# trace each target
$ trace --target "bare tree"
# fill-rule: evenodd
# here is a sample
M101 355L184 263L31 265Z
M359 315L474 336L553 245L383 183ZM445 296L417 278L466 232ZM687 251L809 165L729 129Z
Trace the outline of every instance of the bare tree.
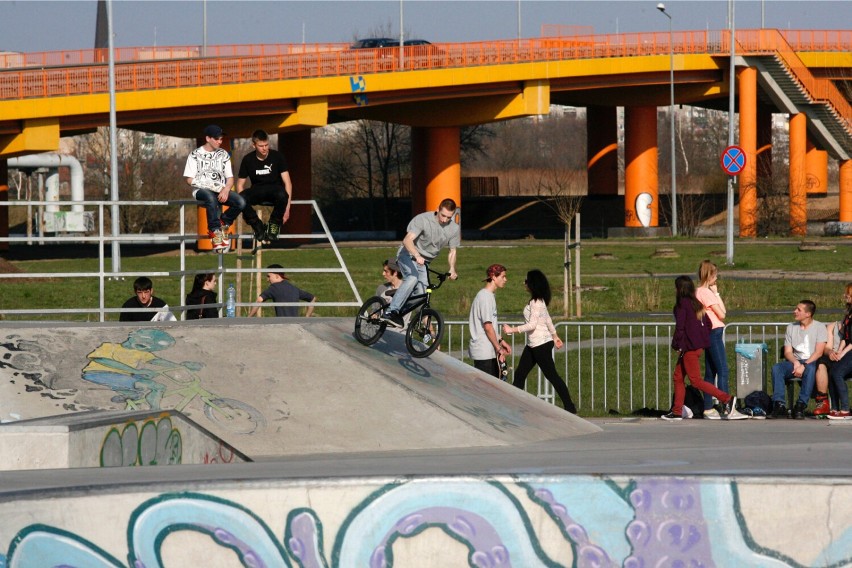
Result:
M569 170L552 169L543 172L538 182L538 198L551 208L565 227L565 234L563 256L563 313L567 317L572 315L570 290L575 290L576 312L578 317L582 317L579 268L580 257L579 242L579 226L577 226L575 242L571 243L571 227L573 222L579 224L579 212L582 204L585 187L583 177L575 170ZM571 273L571 250L575 251L576 284L573 283L573 277Z
M151 144L155 137L138 132L120 129L117 135L119 196L122 201L141 201L183 199L189 198L182 179L182 174L185 157L161 155ZM86 186L96 199L109 195L110 184L109 161L109 130L102 126L96 132L82 136L76 152L85 166L84 174ZM124 205L119 209L121 233L152 233L177 231L179 220L174 212L158 206L136 205Z

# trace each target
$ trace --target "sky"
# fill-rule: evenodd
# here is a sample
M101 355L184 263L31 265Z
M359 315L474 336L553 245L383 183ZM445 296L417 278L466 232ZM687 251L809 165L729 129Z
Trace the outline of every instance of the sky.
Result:
M542 24L590 26L598 33L668 31L668 19L655 8L659 0L638 1L430 0L309 0L206 0L182 1L112 0L115 47L146 46L202 45L204 36L204 7L206 3L207 44L350 42L356 38L387 34L398 38L401 6L406 38L422 38L437 42L461 42L517 38L520 11L521 37L539 37ZM86 49L94 47L97 0L0 0L0 51L25 52ZM734 1L737 29L760 29L762 17L766 27L784 29L852 29L852 0L815 1L809 0ZM666 5L674 30L727 29L728 2L724 0L667 0Z

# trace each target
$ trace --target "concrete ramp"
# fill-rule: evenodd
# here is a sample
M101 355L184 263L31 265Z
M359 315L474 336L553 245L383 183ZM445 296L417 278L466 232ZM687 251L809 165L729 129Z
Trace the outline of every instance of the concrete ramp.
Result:
M3 422L91 410L177 410L249 456L450 448L526 444L599 431L598 427L439 352L426 359L413 359L405 349L401 333L389 332L373 347L363 347L352 337L352 319L310 319L163 323L144 326L114 323L81 326L56 324L49 329L19 324L0 326L0 418Z
M14 422L0 425L0 470L20 470L92 467L114 467L236 463L252 461L236 449L176 411L88 411Z

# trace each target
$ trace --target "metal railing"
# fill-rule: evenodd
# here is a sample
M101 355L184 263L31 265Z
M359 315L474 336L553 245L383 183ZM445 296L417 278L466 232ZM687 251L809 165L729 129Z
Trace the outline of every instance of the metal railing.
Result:
M279 46L209 46L208 57L187 57L197 50L197 46L176 48L131 48L120 56L115 75L116 90L120 92L352 75L413 70L525 63L545 61L654 55L685 54L725 55L730 51L730 33L726 31L706 31L654 32L535 38L528 39L434 44L404 47L404 57L398 57L400 48L346 49L344 44L318 44L317 49L283 49ZM107 93L109 88L105 59L96 59L98 50L92 50L93 56L71 55L84 52L53 52L60 55L41 57L60 66L0 68L0 100ZM780 32L776 30L741 30L736 32L740 54L769 51L783 44L782 49L803 50L852 51L852 32L845 30L834 31ZM826 79L816 79L818 90ZM63 59L82 63L58 63ZM84 63L91 59L100 63ZM174 58L165 58L171 52Z
M673 392L672 377L677 357L670 347L674 323L624 321L620 322L563 322L555 324L559 335L565 344L562 350L554 351L555 362L579 410L599 414L614 412L624 415L641 408L667 410L670 406ZM779 360L782 352L786 323L745 322L727 325L724 336L729 369L729 390L734 393L737 385L735 343L764 343L768 346L767 361ZM447 321L447 354L472 365L467 350L468 322ZM537 368L528 378L528 390L545 401L556 404L553 388ZM525 344L525 337L522 333L503 338L510 342L512 353L508 361L510 368L507 382L513 382L516 364ZM514 326L524 323L517 321L501 322Z
M225 276L230 275L238 280L240 274L268 272L264 267L242 268L239 256L236 269L224 266L224 255L211 253L211 257L216 259L216 266L209 266L202 269L187 269L187 243L208 238L186 230L187 207L194 211L199 207L195 200L142 201L120 201L120 207L148 206L176 208L179 218L179 233L138 233L113 236L105 229L105 213L115 204L111 201L37 201L18 200L5 202L0 201L0 206L54 208L74 205L87 207L96 212L97 227L94 235L82 233L50 236L41 231L36 235L12 235L0 238L0 243L32 244L69 243L95 246L97 250L97 271L0 273L0 283L76 278L97 280L98 289L97 307L48 308L42 307L0 309L0 318L11 316L79 315L88 317L96 313L99 322L106 321L106 315L129 311L153 311L149 309L127 309L106 306L105 289L108 281L142 276L153 277L176 277L180 279L180 298L185 298L187 292L186 279L195 275L214 272L220 275L217 304L170 306L168 310L183 314L186 310L223 306ZM129 244L158 244L179 243L178 265L175 270L158 271L154 270L138 271L107 270L107 262L111 257L106 248L114 242ZM292 205L309 206L322 228L323 233L279 234L279 240L319 240L328 242L339 266L332 268L284 267L286 273L320 273L343 274L355 300L342 302L318 301L312 304L317 307L359 307L363 301L315 200L293 200ZM236 308L250 307L303 306L301 302L237 302ZM232 238L249 238L251 234L239 234Z

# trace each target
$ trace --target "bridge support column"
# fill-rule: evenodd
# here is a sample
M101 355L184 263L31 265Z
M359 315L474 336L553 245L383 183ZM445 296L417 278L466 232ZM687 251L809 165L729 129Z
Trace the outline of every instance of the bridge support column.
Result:
M852 160L844 160L839 163L839 222L852 222Z
M807 194L806 171L807 133L807 118L805 114L800 113L790 116L789 123L789 191L790 202L789 209L789 221L791 234L797 236L805 236L807 232Z
M6 159L0 159L0 202L8 202L9 187L8 182L8 163ZM5 238L9 236L9 210L8 206L0 206L0 236ZM6 251L9 250L9 242L0 242L0 250Z
M412 127L412 182L411 186L412 214L416 215L425 211L436 210L442 199L451 198L461 207L460 144L460 131L458 127Z
M739 96L739 110L740 146L746 154L746 164L739 176L739 215L740 237L757 237L757 223L756 218L757 204L757 73L755 68L740 68L737 72Z
M625 107L625 227L658 227L658 202L659 198L658 183L657 111L655 106Z
M618 152L617 107L588 106L587 111L587 153L588 195L618 195Z
M311 152L311 129L279 132L278 143L279 149L286 157L293 186L293 200L307 200L312 199ZM291 206L290 218L281 230L286 234L306 234L311 232L312 225L311 210L309 206Z
M809 139L806 143L806 155L805 159L806 177L806 191L808 195L826 195L828 183L828 152L817 148Z

